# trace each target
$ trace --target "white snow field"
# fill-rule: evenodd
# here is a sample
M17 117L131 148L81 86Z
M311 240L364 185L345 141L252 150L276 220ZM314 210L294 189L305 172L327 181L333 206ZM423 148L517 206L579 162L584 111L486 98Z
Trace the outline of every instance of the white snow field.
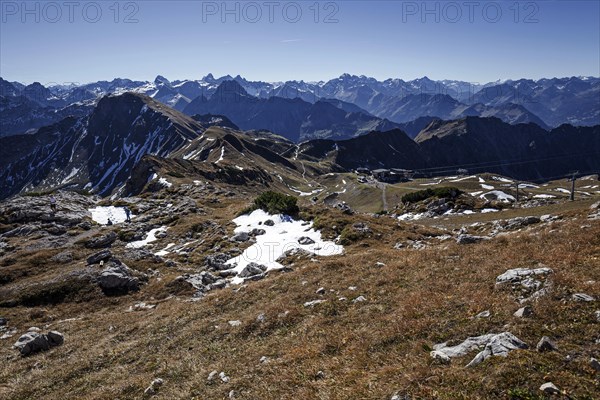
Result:
M318 256L329 256L342 254L344 250L343 246L334 243L330 241L323 241L320 232L313 229L311 223L300 220L293 220L290 216L280 215L271 215L261 210L257 210L248 215L243 215L233 220L238 226L234 231L236 234L244 232L249 233L254 229L265 229L265 234L256 236L256 242L246 249L242 254L227 261L226 264L231 265L238 274L250 263L255 263L263 265L269 270L285 268L277 260L288 251L294 249L301 249ZM305 237L311 239L314 243L302 245L297 240ZM243 283L243 278L234 277L230 283L237 284ZM274 221L273 227L263 223L268 220Z
M92 220L99 224L103 225L107 225L109 218L113 224L122 223L126 221L126 215L124 207L104 206L106 207L98 207L87 210L92 214ZM132 214L129 216L133 219L135 215Z

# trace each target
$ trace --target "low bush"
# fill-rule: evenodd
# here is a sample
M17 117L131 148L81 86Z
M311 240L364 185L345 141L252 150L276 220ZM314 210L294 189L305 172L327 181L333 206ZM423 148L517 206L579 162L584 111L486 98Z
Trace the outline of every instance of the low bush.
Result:
M402 202L407 203L416 203L427 199L432 197L443 198L449 198L453 199L459 196L462 192L458 188L452 187L442 187L438 188L430 188L406 194L401 198Z
M295 197L272 191L267 191L258 196L254 201L253 205L243 211L243 215L250 212L259 209L271 214L282 214L294 216L298 214L299 210L297 203L297 198Z

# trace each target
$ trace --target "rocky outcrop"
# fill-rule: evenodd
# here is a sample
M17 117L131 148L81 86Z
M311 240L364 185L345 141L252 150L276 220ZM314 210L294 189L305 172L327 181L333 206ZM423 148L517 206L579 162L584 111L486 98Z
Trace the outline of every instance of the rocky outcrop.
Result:
M59 332L55 331L51 331L47 334L41 334L34 331L30 331L20 337L14 345L15 348L19 350L22 356L28 356L35 353L48 350L53 347L63 344L64 340L64 336Z
M105 268L97 278L98 284L105 294L121 294L139 290L140 284L140 280L133 275L133 271L123 264L116 260L105 263Z

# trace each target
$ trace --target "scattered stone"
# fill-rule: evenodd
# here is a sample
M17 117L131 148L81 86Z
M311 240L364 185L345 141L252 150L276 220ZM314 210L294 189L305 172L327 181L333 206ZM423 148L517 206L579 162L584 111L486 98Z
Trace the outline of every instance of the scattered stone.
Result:
M501 288L509 285L513 290L518 292L518 299L521 303L539 298L547 293L548 285L547 276L553 273L552 269L544 267L534 269L522 268L511 269L500 275L496 279L496 287Z
M320 288L316 290L316 294L321 295L325 294L326 291L325 288L321 287Z
M73 255L70 251L66 251L58 254L49 259L53 262L54 262L61 264L65 264L69 263L73 261Z
M250 238L249 234L246 232L240 232L231 237L230 241L241 242L245 242L249 240Z
M267 270L267 267L261 264L255 263L256 262L251 262L238 274L240 277L245 278L254 276L259 275L263 273Z
M573 300L583 302L591 302L595 301L595 298L589 295L582 293L577 293L572 296Z
M404 246L404 244L400 242L399 242L394 245L394 249L402 249Z
M376 266L379 267L385 267L386 265L385 263L381 262L376 262Z
M228 321L228 324L233 327L237 327L242 325L241 321L237 320L230 320L232 321Z
M516 311L513 315L519 318L525 318L529 317L533 314L533 310L531 306L525 306Z
M324 377L326 377L324 372L320 370L316 373L315 378L319 380L324 379L326 378Z
M47 334L41 334L37 332L29 332L21 336L14 345L15 348L19 350L22 356L27 356L42 351L48 350L52 347L56 347L64 343L64 338L62 334L56 331L51 331Z
M596 311L595 312L596 319L599 323L600 321L600 310L598 310Z
M366 302L364 301L368 300L363 296L362 295L358 297L353 300L352 299L352 303Z
M117 234L111 231L108 234L96 237L89 240L85 243L85 247L94 249L97 248L104 248L108 247L114 243L117 239Z
M228 398L231 399L235 399L236 397L236 392L233 390L231 390L228 395Z
M320 299L316 300L315 300L307 302L304 303L304 307L313 307L316 305L326 302L326 300Z
M132 306L129 307L128 312L138 311L147 310L151 310L157 307L156 306L155 304L147 304L144 302L139 302L141 303L137 303Z
M207 378L208 383L209 382L213 382L217 375L218 375L218 371L214 370L211 372L210 372Z
M6 326L8 321L7 320L6 318L2 317L0 317L0 327Z
M265 322L266 318L264 313L262 313L258 315L256 319L257 321L257 322L261 323Z
M158 393L159 389L163 384L164 383L163 379L157 378L152 381L150 385L144 392L144 394L148 396L152 396Z
M205 258L206 263L209 268L219 271L224 270L230 269L232 266L225 264L230 258L227 254L223 253L215 253L217 254L210 255Z
M265 221L264 224L264 225L269 226L274 226L274 224L275 224L273 220L269 219Z
M38 332L38 333L42 331L39 327L31 327L26 331L29 332Z
M224 372L220 372L219 375L219 377L223 383L228 383L230 379Z
M11 329L6 331L0 336L0 340L2 340L10 338L14 336L17 332L17 328L13 328Z
M590 366L597 371L600 372L600 362L596 359L592 357L591 359L590 357Z
M507 220L506 223L505 229L510 230L520 229L529 225L536 224L542 221L539 217L531 216L525 217L518 217L511 219Z
M268 357L264 356L262 356L259 361L261 363L268 363L269 361Z
M555 394L560 394L560 390L551 382L547 382L540 386L539 390L545 393L546 394L552 395Z
M489 318L491 316L491 312L488 310L481 312L474 316L476 317L473 317L479 319L484 318Z
M91 265L100 263L100 261L105 261L111 258L112 257L112 253L109 249L105 249L90 256L86 260L88 265Z
M549 337L545 336L543 336L537 344L536 348L538 352L553 351L559 350L558 349L555 344Z
M312 239L308 237L301 237L298 239L298 243L302 245L310 245L315 243L316 242Z
M474 244L486 239L486 237L481 236L477 236L465 234L462 234L457 237L456 243L464 245L465 244Z
M468 338L460 344L455 346L449 346L445 343L434 345L434 350L430 353L433 358L447 363L452 358L463 356L476 349L484 348L466 367L476 366L491 356L507 356L510 351L520 349L528 349L528 345L509 332L504 332L499 334L488 334L480 336Z
M250 236L260 236L266 234L266 231L263 229L255 228L250 232Z

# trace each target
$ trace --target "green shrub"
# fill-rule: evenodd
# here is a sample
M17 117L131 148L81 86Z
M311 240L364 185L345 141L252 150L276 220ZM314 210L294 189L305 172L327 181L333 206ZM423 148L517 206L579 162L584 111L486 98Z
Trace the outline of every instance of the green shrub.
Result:
M297 203L297 198L277 192L267 191L258 196L254 201L254 205L245 210L244 213L250 212L259 209L271 214L284 214L293 216L298 214L299 210Z
M455 198L459 196L462 192L458 188L452 187L441 187L439 188L430 188L410 193L404 195L401 200L405 203L414 203L422 201L432 197L443 198Z

